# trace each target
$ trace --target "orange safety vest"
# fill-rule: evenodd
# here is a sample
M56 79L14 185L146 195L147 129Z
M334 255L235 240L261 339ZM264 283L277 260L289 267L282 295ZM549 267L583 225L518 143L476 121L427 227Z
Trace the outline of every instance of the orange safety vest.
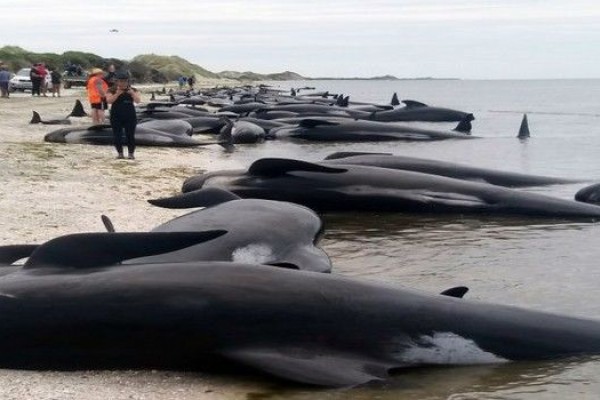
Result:
M98 90L97 85L98 80L100 80L101 86L105 94L107 93L108 87L107 83L103 80L101 75L96 75L91 77L88 81L86 88L87 88L88 97L90 104L101 103L103 98Z

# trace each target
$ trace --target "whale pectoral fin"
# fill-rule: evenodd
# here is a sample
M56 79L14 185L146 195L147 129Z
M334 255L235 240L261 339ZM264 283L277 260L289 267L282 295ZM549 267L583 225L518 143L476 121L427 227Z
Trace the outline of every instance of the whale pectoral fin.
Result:
M388 376L388 372L394 365L371 359L361 359L354 355L338 354L330 354L319 352L314 353L309 350L285 349L275 349L260 350L239 350L227 352L226 356L240 362L281 378L312 385L336 387L344 387L360 385L375 380L382 380Z
M297 124L301 127L306 128L313 128L319 126L336 126L340 124L333 122L325 120L306 118L307 119L303 119Z
M441 295L458 298L463 298L464 296L469 290L467 287L463 286L458 286L456 287L450 288L443 291L439 294Z
M10 265L19 260L30 256L40 245L5 245L0 247L0 264L6 265Z
M166 208L177 209L199 207L209 207L230 201L242 199L240 197L226 190L218 188L206 188L185 193L175 196L167 198L155 199L148 200L149 203L155 206Z
M45 267L93 268L117 264L124 260L160 254L178 250L211 240L223 235L228 231L220 230L199 232L155 232L133 233L94 233L74 234L58 237L39 246L30 256L24 265L26 269Z
M101 215L101 219L103 223L107 232L112 233L116 232L114 225L109 217L105 215Z
M411 108L428 107L428 105L424 103L412 100L403 100L402 103L403 103L407 106L405 107Z
M347 171L347 169L329 167L299 160L272 158L265 158L255 161L248 170L249 174L257 176L277 176L282 175L288 172L297 171L328 173L342 173Z
M394 154L390 153L366 152L336 152L331 154L330 154L323 159L326 160L330 160L346 158L355 156L372 155L387 155L391 156Z

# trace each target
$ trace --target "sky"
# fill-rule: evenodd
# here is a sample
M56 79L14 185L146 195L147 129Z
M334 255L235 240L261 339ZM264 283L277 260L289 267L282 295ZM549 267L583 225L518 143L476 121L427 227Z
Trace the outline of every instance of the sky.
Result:
M472 79L517 79L600 78L600 0L369 0L365 1L351 0L170 0L166 1L136 0L103 1L63 0L51 4L37 0L0 1L0 9L11 10L9 18L3 18L0 27L0 46L15 45L30 51L60 53L70 50L90 52L103 56L129 60L140 54L178 55L213 72L228 70L268 73L292 71L308 77L370 77L390 74L400 78L426 77Z

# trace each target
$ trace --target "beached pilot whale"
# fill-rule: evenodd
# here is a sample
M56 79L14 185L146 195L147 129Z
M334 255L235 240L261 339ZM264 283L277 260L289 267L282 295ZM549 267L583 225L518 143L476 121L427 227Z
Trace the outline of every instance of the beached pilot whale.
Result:
M217 171L191 177L184 182L182 192L188 192L202 188L217 187L228 190L243 198L258 198L299 203L320 212L365 211L419 213L447 213L501 215L521 215L543 217L582 218L595 220L600 217L600 207L593 205L487 184L410 171L355 165L335 165L288 159L267 158L257 160L246 170Z
M154 123L151 121L139 123L136 128L135 140L137 145L146 146L189 147L217 144L230 145L229 139L225 137L219 140L207 142L201 142L190 137L185 130L178 129L172 132L164 130L159 130L152 127ZM58 143L70 143L100 145L114 145L114 139L112 129L110 125L94 125L87 127L76 127L64 128L50 132L44 136L44 141Z
M426 104L412 100L402 100L406 107L396 108L392 110L378 111L373 114L368 118L377 121L389 122L400 121L417 121L440 122L456 122L461 121L470 113L446 108L429 106Z
M467 135L471 129L472 114L468 114L453 131L447 131L428 129L405 125L363 120L356 120L340 118L325 118L315 117L300 119L297 125L274 128L269 131L269 137L279 139L288 137L314 141L413 141L427 141L453 139L471 139L476 137Z
M55 125L70 125L71 121L67 118L58 119L42 120L42 119L39 113L35 111L32 111L33 115L32 114L32 119L30 120L30 124L34 124Z
M153 251L156 244L165 249L193 244L209 238L171 232L172 237L151 236L165 234L98 234L70 235L47 242L34 252L23 269L0 278L0 365L4 368L51 369L128 368L202 369L239 363L274 376L305 384L337 387L352 386L386 378L390 371L411 366L497 363L512 360L542 360L600 354L600 322L461 299L464 290L450 289L448 295L433 295L379 282L335 275L235 263L211 262L122 265L121 261Z
M325 252L316 246L323 231L322 221L312 210L292 203L255 199L242 199L234 194L220 189L213 188L196 191L185 195L148 201L154 205L167 208L183 208L202 207L206 208L181 216L154 228L151 232L165 232L215 230L226 230L226 234L213 240L173 252L128 261L124 263L177 262L202 261L232 261L280 266L288 268L321 272L330 272L331 266L329 258Z
M540 176L475 167L457 163L388 154L357 152L339 152L328 155L325 159L325 164L338 165L359 165L406 170L478 182L483 182L500 186L511 187L525 187L584 182L584 180L578 180L554 177Z

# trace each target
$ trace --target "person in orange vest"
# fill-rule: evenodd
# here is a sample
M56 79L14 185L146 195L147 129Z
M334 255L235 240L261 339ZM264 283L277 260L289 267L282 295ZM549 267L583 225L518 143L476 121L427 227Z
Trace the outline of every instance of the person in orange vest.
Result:
M87 90L88 98L91 108L92 118L93 124L103 124L105 120L105 111L108 107L106 100L106 94L108 90L108 86L103 77L104 71L99 68L93 68L90 73L90 75L86 86Z

